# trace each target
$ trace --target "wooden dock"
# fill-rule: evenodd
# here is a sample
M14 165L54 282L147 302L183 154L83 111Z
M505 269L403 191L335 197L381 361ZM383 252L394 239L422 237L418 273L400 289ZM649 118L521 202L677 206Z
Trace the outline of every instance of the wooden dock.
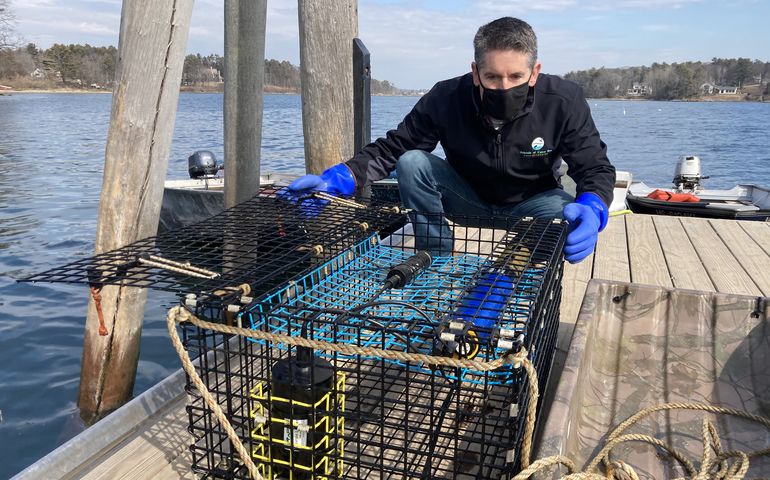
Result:
M587 284L593 278L688 289L763 296L770 296L770 223L638 215L612 217L607 228L600 236L595 254L577 265L565 265L558 350L550 385L554 385L562 365ZM90 429L87 436L77 437L14 478L153 479L192 479L197 477L188 469L191 462L188 450L187 416L184 409L186 395L183 391L184 378L180 371Z

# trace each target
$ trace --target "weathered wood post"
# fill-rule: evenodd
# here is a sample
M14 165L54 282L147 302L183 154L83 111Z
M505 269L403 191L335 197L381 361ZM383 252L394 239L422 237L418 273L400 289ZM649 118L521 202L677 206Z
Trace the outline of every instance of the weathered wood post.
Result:
M265 40L267 0L225 0L225 82L224 105L225 205L228 208L251 198L258 193L260 182L260 158L262 127Z
M357 0L299 0L300 66L305 159L307 173L319 173L328 167L350 158L353 154L353 100L352 39L357 36L358 24Z
M114 249L156 233L176 113L193 0L176 0L172 2L159 2L152 0L124 0L122 6L117 68L105 158L104 175L99 209L95 248L96 254ZM131 397L135 380L146 294L146 290L129 287L106 286L100 292L101 302L90 301L86 323L78 404L84 421L92 423L123 404ZM101 329L96 303L99 303L106 329Z

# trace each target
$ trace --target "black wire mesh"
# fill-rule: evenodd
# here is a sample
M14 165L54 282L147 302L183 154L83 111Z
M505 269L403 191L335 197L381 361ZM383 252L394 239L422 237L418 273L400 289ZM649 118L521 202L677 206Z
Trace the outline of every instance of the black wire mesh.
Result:
M250 284L253 295L290 278L335 255L376 231L389 232L405 223L405 216L382 204L370 205L367 209L355 204L309 198L285 197L273 192L258 196L199 223L138 241L119 249L79 260L26 278L21 281L42 282L83 283L95 286L114 285L142 287L173 292L208 296L213 303L221 302L222 292L230 292L240 284Z
M518 470L525 412L530 399L524 370L506 366L486 372L385 359L375 354L348 355L226 335L186 325L181 329L188 354L198 358L198 371L226 413L265 478L314 479L349 478L479 479L500 478ZM525 347L538 373L541 392L545 388L555 348L563 268L562 251L566 230L564 222L541 219L486 219L455 217L452 227L441 232L452 236L452 251L435 253L431 264L402 288L382 288L394 266L408 264L415 253L415 244L425 244L414 232L424 232L420 221L436 224L439 219L429 215L413 215L414 223L386 237L374 235L315 268L271 290L250 303L241 304L235 322L252 329L348 345L441 356L465 357L488 361ZM198 394L190 388L189 417L194 471L215 478L249 478L228 439ZM206 303L197 303L196 315L218 314Z

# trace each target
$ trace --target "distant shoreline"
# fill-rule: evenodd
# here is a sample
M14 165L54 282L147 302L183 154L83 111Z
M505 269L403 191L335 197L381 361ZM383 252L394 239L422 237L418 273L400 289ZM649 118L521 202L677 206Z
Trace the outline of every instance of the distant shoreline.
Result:
M746 103L770 103L770 98L762 100L748 100L742 97L738 98L724 96L718 97L711 96L707 97L702 97L687 99L656 100L654 99L633 97L621 98L615 97L593 98L587 98L587 100L619 101L636 101L645 102L649 101L668 102L695 103L719 103L723 102Z
M44 89L14 89L0 90L0 95L23 94L111 94L113 90L107 89L80 89L66 88L56 89L46 88ZM218 89L212 89L189 87L182 87L179 93L204 94L210 94L215 93L222 94L224 90ZM266 94L287 95L300 95L298 90L279 88L265 88L262 92ZM415 94L372 94L372 96L420 96Z
M729 95L713 95L715 96L701 97L686 99L656 100L647 98L631 97L618 98L620 97L588 98L588 100L623 101L650 101L673 102L724 102L747 103L770 103L770 98L759 100L746 100L743 95L737 96ZM5 95L18 94L112 94L112 89L99 89L62 87L64 88L45 88L39 89L27 88L18 90L13 88L0 90L0 96ZM182 86L179 93L223 93L222 89L207 87L196 87ZM301 93L297 90L269 85L264 88L263 93L268 94L284 94L297 95ZM372 94L372 96L420 96L415 94Z

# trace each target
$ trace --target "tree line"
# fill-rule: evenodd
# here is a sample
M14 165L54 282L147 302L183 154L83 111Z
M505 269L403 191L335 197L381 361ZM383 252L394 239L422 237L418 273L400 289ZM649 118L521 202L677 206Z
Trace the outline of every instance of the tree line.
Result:
M770 94L769 82L770 78L770 63L746 58L728 59L714 58L709 62L654 63L650 66L642 66L619 68L595 68L567 73L564 78L574 81L582 87L586 96L590 98L622 98L630 96L640 96L657 100L692 99L715 93L709 86L737 87L748 91L752 85L750 97Z
M203 86L223 82L224 62L224 57L217 54L205 56L198 54L191 54L186 56L184 63L182 82L182 86ZM299 67L294 65L287 61L280 61L272 59L265 59L264 84L275 89L290 92L299 92L300 86L300 74ZM371 79L371 94L401 94L400 89L387 80L381 80Z
M0 49L0 83L7 83L20 88L53 88L58 87L111 89L117 62L117 50L114 46L104 47L96 47L86 44L55 44L47 49L39 49L33 42L21 47L8 47ZM185 57L182 78L182 87L210 87L215 90L221 89L224 78L224 56L216 54L204 56L200 54L190 54ZM264 84L275 91L298 92L300 87L300 68L287 61L265 59ZM371 86L372 94L399 94L398 88L387 80L381 81L372 79Z

